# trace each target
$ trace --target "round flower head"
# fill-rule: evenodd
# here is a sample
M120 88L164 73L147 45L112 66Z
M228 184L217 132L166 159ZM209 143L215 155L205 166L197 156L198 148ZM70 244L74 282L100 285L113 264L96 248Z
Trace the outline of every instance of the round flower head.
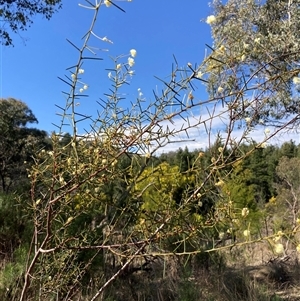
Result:
M111 2L108 0L104 0L104 5L105 3L106 7L110 7L111 6Z
M267 143L266 142L262 142L259 146L261 148L266 148L267 147Z
M222 93L224 91L224 87L223 89L220 85L220 87L218 87L217 91L218 93Z
M244 208L243 208L241 213L242 217L247 217L249 213L249 209L246 207Z
M130 51L130 55L134 58L135 56L136 58L137 52L135 49L131 49Z
M250 235L250 231L249 230L245 230L244 229L243 234L245 237L249 237Z
M215 23L216 21L216 17L213 15L211 15L207 17L206 22L207 24L211 25Z
M277 243L279 244L276 244L274 249L275 253L279 255L284 253L284 248L282 244L281 243Z
M300 85L300 77L294 77L293 79L293 83L296 85Z
M128 58L128 63L131 68L135 63L134 59L131 57Z
M200 71L198 71L196 75L196 79L197 78L199 79L203 77L203 73Z

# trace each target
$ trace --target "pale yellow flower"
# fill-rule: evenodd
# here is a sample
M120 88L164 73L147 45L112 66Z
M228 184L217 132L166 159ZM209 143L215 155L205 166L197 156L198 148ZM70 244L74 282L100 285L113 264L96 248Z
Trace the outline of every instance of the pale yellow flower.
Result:
M104 5L105 3L106 7L110 7L111 6L111 2L108 0L104 0Z
M68 224L74 219L73 217L69 217L66 222L65 224L67 225Z
M246 206L245 208L243 208L241 213L242 217L244 217L248 216L249 212L249 210Z
M278 231L276 235L273 240L275 241L273 242L277 242L281 239L284 234L282 231Z
M219 234L219 238L222 240L224 238L225 234L224 232L220 232Z
M203 74L201 71L197 72L196 77L196 78L201 79L203 76Z
M277 235L282 236L284 236L282 235L284 234L281 230L277 232Z
M293 83L296 85L300 85L300 77L294 77L293 79Z
M117 70L121 69L121 64L117 64L116 68Z
M259 146L261 148L266 148L267 147L267 143L266 142L262 142Z
M248 125L251 121L251 118L250 117L246 117L245 120Z
M213 15L211 15L207 17L206 22L207 24L211 25L215 23L216 21L216 17Z
M219 48L220 53L221 52L224 52L226 49L224 45L221 45Z
M264 131L264 132L267 136L270 132L270 129L266 128Z
M134 67L133 66L135 63L134 59L131 57L128 58L128 63L130 67Z
M245 44L243 46L245 50L248 50L250 47L251 46L247 43L243 43Z
M254 41L256 43L260 43L260 38L255 38Z
M275 253L279 255L284 253L284 247L281 243L277 243L279 244L276 244L274 249Z
M215 182L215 186L223 186L224 185L224 181L223 180L219 180L216 184Z
M243 234L245 237L249 237L250 235L250 230L246 229L248 230L244 230L243 233Z
M78 72L79 74L83 74L84 73L84 69L79 69Z
M224 91L224 87L223 89L220 85L220 87L218 87L217 91L218 93L222 93Z
M134 58L135 56L136 58L137 52L135 49L131 49L130 51L130 55Z
M88 89L88 85L85 84L83 87L84 90L87 90Z

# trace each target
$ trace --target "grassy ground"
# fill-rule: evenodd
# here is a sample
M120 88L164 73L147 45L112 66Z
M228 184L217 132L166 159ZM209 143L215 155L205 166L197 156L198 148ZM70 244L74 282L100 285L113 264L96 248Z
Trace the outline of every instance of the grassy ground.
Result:
M99 300L106 301L281 301L293 301L300 300L300 266L295 252L289 252L291 256L275 257L267 245L258 244L247 248L239 249L233 248L222 253L202 254L192 257L156 257L145 270L133 269L115 280ZM71 300L86 301L90 300L103 281L103 275L99 273L99 279L95 278ZM54 292L52 298L42 301L67 300ZM15 296L11 296L7 299L10 293L4 290L3 300L18 300ZM37 297L32 296L32 300L41 300Z

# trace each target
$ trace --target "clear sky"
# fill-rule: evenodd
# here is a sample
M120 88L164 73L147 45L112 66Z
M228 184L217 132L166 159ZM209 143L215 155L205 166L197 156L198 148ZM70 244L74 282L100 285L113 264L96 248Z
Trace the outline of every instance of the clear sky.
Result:
M99 54L105 60L86 66L89 89L86 93L90 96L81 101L81 108L83 113L92 114L99 108L96 102L108 90L107 73L105 69L113 66L110 56L114 57L118 55L129 53L130 49L134 48L138 51L134 68L135 72L131 85L126 92L128 101L137 98L137 88L141 89L147 100L153 100L152 90L163 85L154 76L165 78L170 74L174 55L180 65L200 63L204 57L205 43L211 44L210 33L210 28L204 21L211 12L207 1L200 0L134 0L132 2L122 1L115 2L127 12L125 13L112 6L108 8L104 6L101 9L95 32L98 36L110 38L114 44L102 43L95 39L95 45L110 50ZM38 127L49 132L56 130L52 124L58 121L56 104L61 106L65 103L61 90L68 91L68 87L57 78L69 73L65 70L76 63L78 55L74 48L65 40L68 39L80 47L82 43L81 38L86 32L90 24L93 12L79 7L79 3L86 4L85 0L64 0L63 8L48 21L41 17L35 17L34 22L29 30L18 35L12 34L14 47L1 47L0 98L12 97L24 101L32 110L40 122Z

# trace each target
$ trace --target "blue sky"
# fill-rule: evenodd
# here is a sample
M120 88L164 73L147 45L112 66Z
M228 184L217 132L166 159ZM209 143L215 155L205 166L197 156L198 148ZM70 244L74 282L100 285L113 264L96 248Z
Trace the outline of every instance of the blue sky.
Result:
M130 101L135 102L140 88L147 102L154 101L153 90L160 90L164 87L154 76L167 80L172 70L173 54L177 59L179 66L187 66L187 63L198 64L202 62L206 49L205 43L211 45L210 27L205 23L206 17L213 13L206 0L133 0L132 2L122 1L115 2L127 12L125 13L112 6L108 8L103 5L94 31L97 35L112 40L113 44L104 43L95 38L91 40L93 45L110 50L99 53L103 61L93 61L85 62L83 67L85 71L83 79L89 87L87 91L88 97L81 99L79 108L81 113L95 116L99 106L96 101L109 91L110 86L107 69L114 66L111 57L129 54L129 50L133 48L137 50L134 68L135 73L130 86L126 86L125 92L126 96L123 107L130 107ZM35 17L33 25L25 32L20 32L20 35L12 35L15 47L1 47L0 54L0 98L12 97L24 101L32 110L39 121L38 128L45 130L49 133L57 129L53 124L58 124L60 119L56 114L59 110L54 105L64 106L65 97L61 91L69 91L68 86L57 78L70 74L66 69L71 66L75 65L78 59L78 52L65 40L68 39L80 48L82 44L82 38L88 29L93 15L92 11L79 7L78 3L87 4L84 0L63 1L63 7L49 22L42 17ZM207 134L203 128L194 127L190 133L190 138L196 140L187 143L175 144L171 144L164 151L175 149L186 144L191 148L205 148L208 144ZM285 140L293 139L298 143L299 137L295 134L279 136L275 143L281 143ZM254 140L260 141L264 138L263 129L257 129L251 134ZM215 136L219 130L224 124L222 120L216 120L213 128ZM198 92L197 97L204 100L208 98L204 86ZM175 123L176 128L181 128L182 123ZM236 132L234 136L239 137L243 134ZM208 116L208 111L200 113ZM187 137L181 137L183 141Z
M137 88L141 89L146 99L150 101L154 99L152 91L155 87L162 88L162 84L153 77L166 78L170 74L174 54L180 66L185 66L189 61L193 64L201 62L204 56L205 48L205 43L211 44L210 28L204 21L211 12L207 1L191 0L133 0L132 2L116 1L127 13L124 13L112 6L108 8L102 6L95 30L96 34L102 37L106 36L113 41L112 45L104 42L100 45L99 40L94 39L95 45L109 49L109 52L103 52L99 55L104 60L85 65L89 97L81 100L81 109L83 113L92 114L99 108L96 102L109 88L106 68L113 66L110 56L114 57L123 54L128 54L129 50L133 48L137 50L136 62L134 67L135 73L130 87L126 90L128 102L135 99L138 95ZM60 120L56 115L57 109L54 104L64 106L64 97L61 91L68 91L68 87L57 78L69 73L65 70L76 63L78 55L74 48L65 40L68 39L80 47L82 43L81 38L87 31L92 17L92 11L80 8L77 3L85 4L84 0L63 1L63 8L48 21L41 17L35 17L33 25L25 32L20 32L20 36L13 33L14 47L1 47L0 98L12 97L24 101L32 110L39 121L38 127L49 132L56 130L52 123L56 123Z

